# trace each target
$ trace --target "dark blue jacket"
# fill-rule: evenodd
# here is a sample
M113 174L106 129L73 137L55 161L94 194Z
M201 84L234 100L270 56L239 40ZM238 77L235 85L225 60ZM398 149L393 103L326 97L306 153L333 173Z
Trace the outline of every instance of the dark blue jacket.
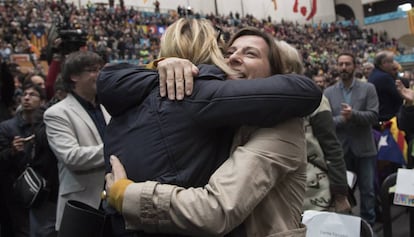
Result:
M106 132L104 144L104 151L106 162L111 154L117 155L125 167L129 178L134 181L156 180L162 183L174 184L185 187L199 187L205 185L212 173L227 159L235 129L242 125L271 126L288 118L308 115L318 107L321 99L321 91L310 79L299 75L279 75L264 79L254 80L225 80L225 74L215 66L207 65L199 65L199 76L195 79L193 93L182 101L172 101L159 97L158 72L127 64L119 64L103 68L99 76L97 84L98 97L112 117Z
M374 68L367 81L374 84L376 89L379 101L379 121L387 121L396 115L399 109L402 104L403 100L397 90L395 84L395 79L388 73L377 68Z
M57 201L58 185L59 185L56 159L48 144L43 122L43 112L45 108L40 108L33 113L36 121L32 124L27 123L22 117L22 113L18 112L15 117L0 123L0 174L3 173L7 176L2 179L5 186L9 189L8 194L11 192L12 185L15 180L21 173L29 162L31 167L46 179L48 187L49 187L51 192L49 193L48 200L55 202ZM25 143L24 152L18 152L13 155L12 148L12 142L15 136L26 137L30 136L34 133L35 137L32 141Z

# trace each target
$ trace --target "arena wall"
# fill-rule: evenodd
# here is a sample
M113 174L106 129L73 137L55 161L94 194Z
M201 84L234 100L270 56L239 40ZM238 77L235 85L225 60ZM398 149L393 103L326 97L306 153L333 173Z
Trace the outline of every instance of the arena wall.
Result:
M336 5L340 4L344 4L349 6L354 12L356 18L360 27L368 29L372 29L376 32L382 32L386 31L389 36L398 39L402 36L409 33L409 29L408 22L407 18L385 21L377 23L371 24L365 24L364 21L363 8L361 0L335 0Z
M228 15L230 12L235 13L237 12L241 15L251 14L252 15L259 19L267 19L269 15L274 20L279 21L283 19L285 20L296 21L300 23L316 23L320 21L325 22L331 22L335 21L335 2L331 0L252 0L177 0L173 1L169 0L158 0L160 3L160 8L166 12L169 10L176 10L178 5L186 7L190 6L194 11L202 14L215 13L217 8L218 15ZM156 0L124 0L126 6L133 6L142 9L147 9L152 11L154 7L153 2ZM88 1L96 3L108 2L105 0L67 0L67 2L74 2L75 4L86 5ZM119 4L119 0L115 0L115 4ZM295 3L297 4L295 9Z

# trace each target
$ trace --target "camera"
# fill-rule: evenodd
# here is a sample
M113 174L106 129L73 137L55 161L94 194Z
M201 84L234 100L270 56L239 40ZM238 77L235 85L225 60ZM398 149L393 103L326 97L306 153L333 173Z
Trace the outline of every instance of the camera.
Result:
M60 52L64 55L68 54L75 51L79 50L79 48L86 45L87 39L87 33L81 29L76 29L58 28L58 37L62 39L62 42L59 48L60 48Z
M53 24L48 33L48 44L44 55L44 59L50 64L54 53L57 53L62 55L66 55L73 52L78 51L81 47L86 45L88 33L80 28L72 27L69 23L69 17L65 17L63 21L58 17L56 17L54 22L57 23ZM60 38L62 42L60 43L58 47L55 47L55 40Z

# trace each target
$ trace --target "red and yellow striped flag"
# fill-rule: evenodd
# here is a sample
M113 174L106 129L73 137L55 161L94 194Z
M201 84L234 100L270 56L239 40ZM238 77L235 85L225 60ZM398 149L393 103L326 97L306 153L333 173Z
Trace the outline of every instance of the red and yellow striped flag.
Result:
M390 120L392 123L390 129L390 131L393 137L400 149L404 158L404 159L407 164L407 152L408 146L405 137L405 132L399 129L397 125L397 119L398 118L394 117Z

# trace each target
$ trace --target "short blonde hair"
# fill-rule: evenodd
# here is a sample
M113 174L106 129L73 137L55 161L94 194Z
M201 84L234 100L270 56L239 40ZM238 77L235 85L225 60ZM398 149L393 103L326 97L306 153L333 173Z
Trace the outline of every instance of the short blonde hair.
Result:
M226 64L216 38L217 33L209 20L203 19L193 19L181 18L168 27L161 40L159 57L175 57L184 58L189 60L196 65L203 64L213 64L220 68L228 75L234 74L234 71Z
M286 71L288 73L304 74L304 68L302 58L299 53L298 50L291 45L284 41L277 41L276 39L276 43L281 51L280 53L283 61L285 65Z

